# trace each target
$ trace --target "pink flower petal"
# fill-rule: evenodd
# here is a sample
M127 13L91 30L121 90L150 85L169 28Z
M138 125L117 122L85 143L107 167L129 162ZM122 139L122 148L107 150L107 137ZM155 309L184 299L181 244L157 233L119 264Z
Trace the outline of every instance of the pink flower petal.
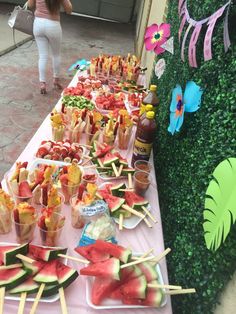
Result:
M146 28L145 36L144 37L145 39L149 37L153 37L153 34L158 31L158 25L156 24L152 24L152 25Z
M163 36L168 38L170 35L170 24L164 23L162 23L161 25L160 23L159 30L162 30L163 32Z
M157 55L162 53L166 51L158 45L160 44L156 45L156 48L155 46L154 51Z
M149 51L154 49L156 46L156 42L154 43L152 43L152 38L148 38L144 40L145 46L147 51L148 50Z

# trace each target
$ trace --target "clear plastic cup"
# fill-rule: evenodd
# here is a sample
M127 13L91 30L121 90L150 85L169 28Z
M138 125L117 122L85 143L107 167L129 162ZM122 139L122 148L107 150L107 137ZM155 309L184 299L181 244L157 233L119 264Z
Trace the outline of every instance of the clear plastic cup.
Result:
M52 126L52 140L55 141L63 141L65 133L65 128L66 127L62 126L58 128L56 128Z
M67 127L65 134L65 138L70 140L72 144L73 143L80 143L81 136L81 132L75 128L73 128Z
M64 225L60 227L55 227L55 229L53 230L45 230L39 227L40 235L42 243L44 246L48 246L53 247L58 246L60 236L64 227ZM64 216L58 213L53 213L53 220L56 226L57 224Z
M30 242L33 240L35 228L37 220L37 217L35 220L28 224L24 224L16 222L14 219L14 215L12 213L12 220L15 227L16 235L16 241L19 243L25 243Z
M13 192L13 198L15 202L16 206L17 205L21 203L26 202L31 205L33 202L33 196L31 197L24 197L17 195Z
M82 178L82 182L86 187L88 183L96 184L95 183L97 182L98 176L96 168L88 167L89 168L84 167L84 170Z
M114 134L111 134L110 136L105 133L105 129L104 128L103 135L103 143L105 143L109 145L113 145L115 140L115 138Z
M71 210L71 224L73 228L80 229L84 227L85 223L85 219L81 213L80 208L83 207L79 204L75 204L77 203L77 195L73 195L70 200Z
M65 198L65 204L69 204L70 198L78 192L79 186L81 184L73 185L67 185L63 183L61 183L61 190Z
M119 126L118 131L118 148L122 150L127 150L129 145L130 140L132 133L132 127L120 128Z
M143 160L136 160L134 164L134 167L135 171L142 171L150 173L152 169L152 165L149 161Z
M12 212L6 209L7 210L1 210L0 213L0 234L6 234L10 232L12 228L12 223L11 216Z
M152 178L150 174L150 173L142 171L136 171L133 176L134 186L135 193L141 196L144 196L149 187L151 183Z

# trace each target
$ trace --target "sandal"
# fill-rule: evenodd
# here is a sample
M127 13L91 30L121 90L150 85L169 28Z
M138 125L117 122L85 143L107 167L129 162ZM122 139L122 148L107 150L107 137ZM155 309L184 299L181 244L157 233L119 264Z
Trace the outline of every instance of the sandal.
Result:
M54 78L54 83L53 81L54 87L54 89L58 90L62 90L63 88L61 84L59 82L59 78Z
M40 93L44 95L47 93L46 90L46 83L44 82L40 82Z

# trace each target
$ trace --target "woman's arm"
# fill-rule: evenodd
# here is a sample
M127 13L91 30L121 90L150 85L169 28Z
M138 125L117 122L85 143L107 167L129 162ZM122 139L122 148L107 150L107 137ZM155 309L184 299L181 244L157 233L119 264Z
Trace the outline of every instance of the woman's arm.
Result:
M28 0L27 3L27 7L31 9L35 8L36 4L36 0Z
M62 0L62 5L64 9L67 14L71 14L72 12L72 5L70 1L71 0Z

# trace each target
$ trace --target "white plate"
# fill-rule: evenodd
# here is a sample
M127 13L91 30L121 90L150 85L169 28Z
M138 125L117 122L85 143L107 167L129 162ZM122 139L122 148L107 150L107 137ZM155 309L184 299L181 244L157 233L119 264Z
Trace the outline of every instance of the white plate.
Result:
M123 227L127 229L133 229L137 227L137 226L143 219L137 216L133 215L129 218L124 218L123 223ZM119 225L119 219L117 218L113 218L118 225ZM99 185L99 190L100 188L102 189L107 183L103 183L100 187ZM147 209L149 212L151 209L150 203L149 206L148 205ZM143 213L146 218L146 216L147 214L145 213Z
M119 300L107 299L103 301L101 305L94 305L92 302L91 298L92 290L92 286L94 279L91 277L87 276L86 281L86 299L87 303L91 308L99 310L112 309L131 309L146 308L150 308L149 306L133 305L128 305L124 304ZM158 274L158 280L160 284L164 284L162 275L161 270L159 264L156 264L156 270ZM161 305L159 306L161 307L165 306L167 302L167 298L165 294L164 294ZM137 256L143 255L141 254L133 254ZM162 290L165 291L165 289Z
M56 294L51 296L45 297L41 297L39 301L40 302L47 303L51 303L55 302L59 300L59 295L58 293ZM9 294L6 290L5 299L7 300L20 301L20 296L16 296ZM36 295L37 294L30 294L26 299L26 301L34 302ZM20 244L15 243L1 242L0 241L0 246L6 246L8 245L19 246ZM63 259L63 262L66 266L67 264L67 259ZM37 246L46 248L50 248L51 247L47 247L38 245ZM56 248L54 247L53 247L54 249Z

